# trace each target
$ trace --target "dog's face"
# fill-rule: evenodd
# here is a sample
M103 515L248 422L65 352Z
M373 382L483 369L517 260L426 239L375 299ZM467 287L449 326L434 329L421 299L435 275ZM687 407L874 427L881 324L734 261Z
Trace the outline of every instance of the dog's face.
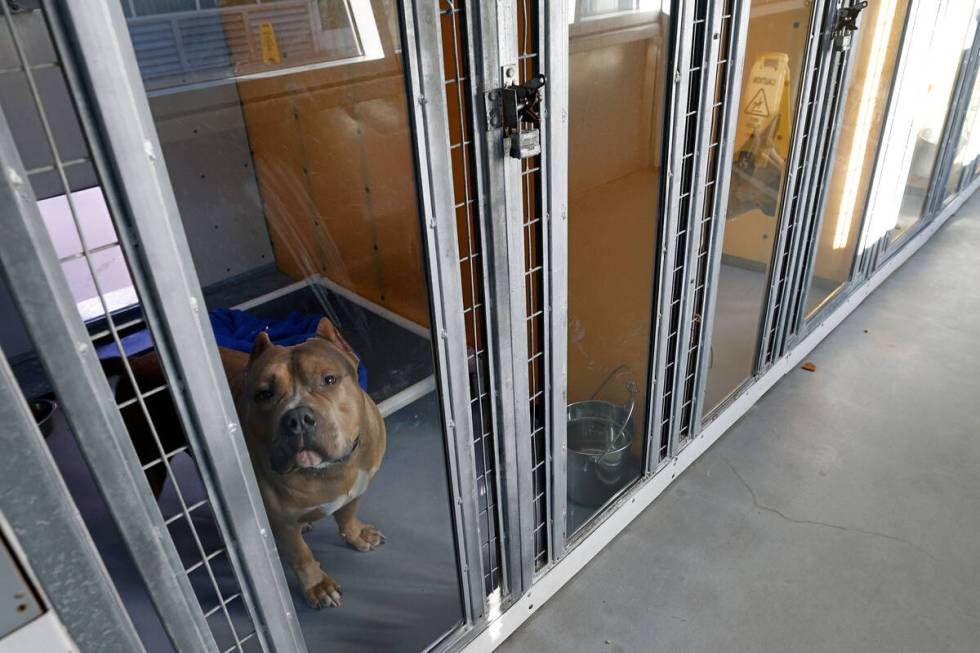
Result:
M350 347L328 319L322 319L315 337L292 347L274 346L264 332L257 337L251 353L241 402L244 406L244 426L247 435L260 450L264 450L274 471L280 474L293 473L314 474L347 461L359 445L364 414L364 397L358 382L357 359Z

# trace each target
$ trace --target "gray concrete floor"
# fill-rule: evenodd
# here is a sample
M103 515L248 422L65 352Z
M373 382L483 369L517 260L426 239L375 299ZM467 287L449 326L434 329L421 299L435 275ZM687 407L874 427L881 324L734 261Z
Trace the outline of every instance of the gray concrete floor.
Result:
M791 372L608 547L501 647L501 651L672 651L889 651L979 651L980 643L980 272L980 196L972 198L952 221L872 295L810 355L818 370Z

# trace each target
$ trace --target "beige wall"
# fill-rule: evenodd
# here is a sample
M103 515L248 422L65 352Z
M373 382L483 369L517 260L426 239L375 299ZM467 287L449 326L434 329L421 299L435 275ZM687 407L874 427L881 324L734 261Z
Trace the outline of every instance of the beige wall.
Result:
M384 59L242 82L238 86L269 230L279 269L298 280L316 272L419 324L428 324L428 298L424 280L416 190L401 57L395 54L391 34L382 33L386 55ZM390 2L374 2L379 18L394 9ZM389 21L377 21L382 31Z

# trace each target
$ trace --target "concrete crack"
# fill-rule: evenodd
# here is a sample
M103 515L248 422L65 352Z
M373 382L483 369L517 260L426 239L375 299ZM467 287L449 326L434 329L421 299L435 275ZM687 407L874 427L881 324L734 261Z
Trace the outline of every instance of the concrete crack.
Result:
M942 561L920 546L908 540L885 533L821 521L798 519L790 516L775 508L766 505L760 502L752 486L747 482L733 465L724 455L718 454L719 458L726 464L751 497L754 506L759 509L776 515L787 521L797 524L819 526L846 532L854 532L885 539L900 543L912 548L937 563L942 564Z

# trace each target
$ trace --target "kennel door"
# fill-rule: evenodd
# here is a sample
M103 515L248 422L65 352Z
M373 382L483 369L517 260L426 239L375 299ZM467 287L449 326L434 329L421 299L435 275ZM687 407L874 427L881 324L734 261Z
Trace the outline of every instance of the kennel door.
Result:
M419 116L414 96L430 61L439 61L434 34L414 32L429 25L395 0L330 2L307 0L170 13L146 9L126 20L195 267L218 346L252 353L246 390L236 397L260 489L286 481L286 508L267 506L307 644L348 650L425 649L468 619L461 567L480 569L457 530L475 527L474 496L461 497L455 469L471 470L471 449L469 400L457 406L452 393L466 390L444 361L463 353L450 349L461 337L460 314L448 296L455 282L458 302L459 255L445 271L444 225L437 222L453 216L427 199L440 171L426 161L425 120L433 120L435 106ZM323 336L323 320L332 324L340 337L328 336L327 359L311 341ZM309 575L298 561L312 555L330 578ZM279 349L254 351L252 341L263 330ZM162 32L173 38L165 61L158 46ZM336 368L338 346L354 364ZM445 113L433 129L446 130ZM343 605L326 613L314 608Z
M668 73L674 17L658 3L611 3L571 2L564 42L553 44L552 56L567 55L567 150L560 162L567 167L567 220L564 214L567 265L567 406L555 420L564 420L567 439L565 485L554 490L565 495L567 506L566 537L570 539L643 474L651 391L651 346L656 300L656 273L662 228L663 148L667 91L674 78Z
M73 60L68 81L86 132L100 148L93 155L108 208L83 204L69 187L66 208L83 242L79 257L95 278L100 314L73 316L110 342L133 396L118 407L139 409L149 441L161 450L145 467L166 473L150 483L164 502L176 495L189 546L202 552L186 573L198 572L217 606L202 604L201 617L217 616L235 646L287 650L318 647L351 649L430 648L480 618L486 609L484 584L499 573L499 559L483 554L480 537L497 518L492 497L478 488L477 474L494 479L496 465L477 467L467 348L486 344L466 339L438 10L390 1L294 0L203 8L197 3L108 3L93 12L70 6L53 11L59 50ZM112 303L87 233L104 217L130 287ZM226 545L212 554L204 531L215 531L216 524ZM184 499L192 485L203 492L204 511ZM241 592L228 591L229 577L241 584Z
M820 311L827 310L843 297L857 261L859 240L885 122L885 117L899 59L902 39L911 2L903 1L870 4L861 14L857 23L861 28L853 34L844 60L836 47L830 53L831 70L824 106L826 114L822 131L830 135L818 155L819 160L802 235L799 268L792 289L797 295L787 317L785 349L804 334Z
M787 200L797 198L786 190L799 178L805 165L799 142L810 133L811 99L808 84L815 74L816 53L828 2L805 3L751 3L744 52L744 63L740 86L740 107L734 131L734 148L720 261L717 271L708 367L703 400L705 414L716 411L750 383L759 369L759 343L767 341L773 309L769 306L770 286L783 267L782 244L793 210L787 207Z

